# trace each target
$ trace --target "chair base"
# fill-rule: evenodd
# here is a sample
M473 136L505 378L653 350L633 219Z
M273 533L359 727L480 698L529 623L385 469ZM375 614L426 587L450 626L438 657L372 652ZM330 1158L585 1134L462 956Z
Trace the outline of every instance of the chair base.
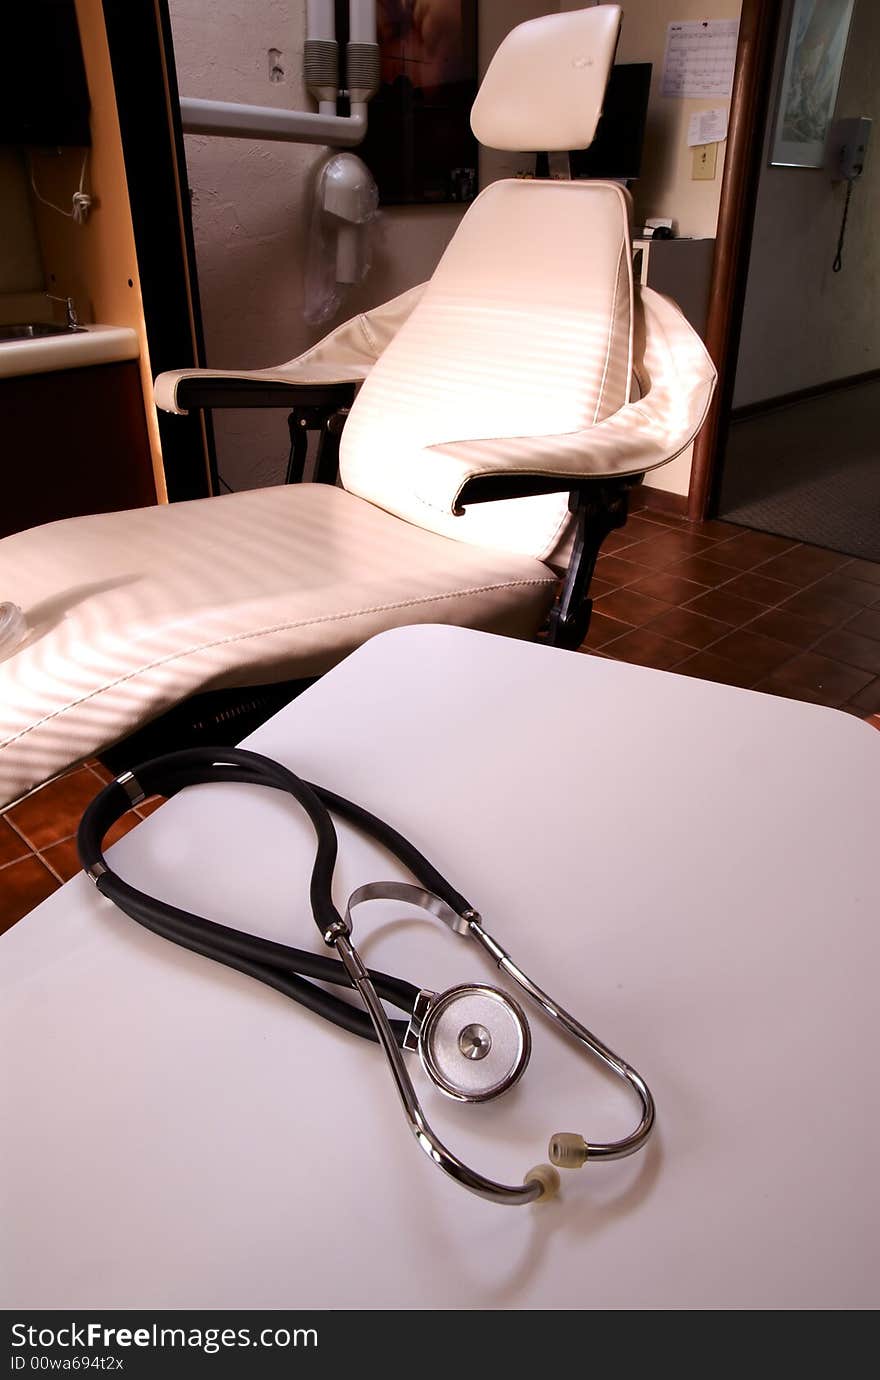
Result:
M210 745L234 746L315 682L313 678L206 692L191 697L119 742L99 753L98 758L115 776L153 757L190 747Z

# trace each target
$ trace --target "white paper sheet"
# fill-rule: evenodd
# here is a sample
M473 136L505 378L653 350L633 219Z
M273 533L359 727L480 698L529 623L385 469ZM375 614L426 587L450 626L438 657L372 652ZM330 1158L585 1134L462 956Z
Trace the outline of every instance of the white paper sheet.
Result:
M663 73L662 96L681 98L727 97L731 96L739 20L731 19L677 22L669 23Z
M696 112L690 118L688 124L687 145L691 147L723 141L727 136L728 112L726 107L719 107Z

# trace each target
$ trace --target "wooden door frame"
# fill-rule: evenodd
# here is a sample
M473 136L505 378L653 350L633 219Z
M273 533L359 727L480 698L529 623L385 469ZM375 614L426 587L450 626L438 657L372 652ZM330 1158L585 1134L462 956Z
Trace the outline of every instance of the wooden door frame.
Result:
M730 111L727 147L711 280L705 342L718 371L718 385L706 422L695 442L687 514L690 521L702 521L714 513L723 451L729 423L743 313L747 275L779 22L784 7L783 0L743 0Z
M205 367L205 353L193 231L173 49L168 0L101 0L114 84L137 257L151 369L154 376L167 370ZM204 497L219 492L210 413L198 412L171 417L159 410L158 421L168 499L172 502Z

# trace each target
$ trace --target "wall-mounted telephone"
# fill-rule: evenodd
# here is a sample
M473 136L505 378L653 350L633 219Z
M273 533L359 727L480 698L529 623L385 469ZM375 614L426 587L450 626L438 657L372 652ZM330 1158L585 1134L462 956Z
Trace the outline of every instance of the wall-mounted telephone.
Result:
M869 117L853 117L839 120L832 127L828 141L829 155L828 162L832 180L842 180L853 181L862 175L873 120Z
M839 272L842 267L842 256L850 199L854 182L863 174L872 123L871 117L849 117L835 122L829 135L827 165L833 182L846 180L847 189L836 257L833 264L833 272Z

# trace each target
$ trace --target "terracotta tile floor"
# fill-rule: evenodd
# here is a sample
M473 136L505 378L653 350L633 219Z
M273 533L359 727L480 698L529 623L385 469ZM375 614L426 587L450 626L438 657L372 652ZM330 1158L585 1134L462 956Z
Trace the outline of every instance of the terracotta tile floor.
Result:
M594 613L584 652L844 709L880 727L880 565L716 521L694 526L674 516L648 510L636 499L627 525L606 540L593 583ZM74 836L82 811L109 774L96 762L76 768L0 816L0 932L9 927L79 870ZM109 835L110 842L128 832L160 802L148 800L124 817Z
M838 708L880 725L880 565L718 521L697 525L648 509L637 499L627 525L607 539L596 567L593 620L583 651Z
M4 812L0 818L0 933L7 929L79 870L74 834L85 807L111 775L96 761L74 769ZM116 842L158 806L159 801L149 800L130 811L116 824L107 836L108 843Z

